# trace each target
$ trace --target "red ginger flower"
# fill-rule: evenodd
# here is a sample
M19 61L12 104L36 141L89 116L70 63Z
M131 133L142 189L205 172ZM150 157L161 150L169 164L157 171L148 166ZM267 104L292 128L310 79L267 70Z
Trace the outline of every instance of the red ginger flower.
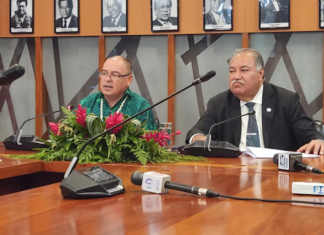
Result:
M151 139L152 139L162 147L168 144L166 140L171 140L171 136L177 135L182 133L181 132L180 130L172 134L168 135L168 133L163 130L160 132L156 131L144 134L144 136L140 137L146 139L146 143L147 142Z
M78 110L74 111L76 112L76 114L75 116L77 117L76 122L82 126L82 127L86 128L86 121L85 123L87 113L86 110L86 108L81 109L83 108L82 107L79 103L78 105Z
M49 124L50 128L54 135L62 135L62 133L59 128L60 123L56 124L52 122L49 122Z
M108 129L122 122L124 118L123 114L121 113L114 112L116 113L113 114L108 116L108 118L106 120L106 129ZM121 125L117 127L112 130L111 131L112 134L116 134L122 129L123 125Z

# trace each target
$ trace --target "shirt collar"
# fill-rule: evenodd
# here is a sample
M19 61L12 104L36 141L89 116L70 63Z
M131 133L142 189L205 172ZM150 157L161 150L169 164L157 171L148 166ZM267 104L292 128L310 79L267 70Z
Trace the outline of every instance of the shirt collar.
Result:
M171 23L169 18L168 21L163 21L159 19L156 19L163 25L170 25Z
M263 89L263 83L259 90L257 94L255 96L251 101L248 101L250 102L262 105ZM240 99L240 105L241 107L245 105L247 103L249 102L242 101Z
M216 22L217 22L220 17L221 19L221 15L220 15L216 13L212 10L211 11L214 17Z
M116 24L119 20L122 14L122 10L119 15L115 20L115 26L118 26ZM113 20L113 17L111 22L113 22L114 18Z

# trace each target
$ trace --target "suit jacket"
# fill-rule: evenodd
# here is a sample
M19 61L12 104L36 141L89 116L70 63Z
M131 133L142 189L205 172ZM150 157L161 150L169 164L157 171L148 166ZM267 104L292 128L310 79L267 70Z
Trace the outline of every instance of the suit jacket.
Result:
M121 14L121 15L116 25L116 26L111 23L112 21L112 17L110 16L106 16L103 21L103 27L126 27L126 14L122 13Z
M217 25L217 23L212 12L210 11L212 10L208 11L205 15L205 24ZM225 20L226 25L227 24L231 24L231 18L229 14L228 13L227 9L223 9L223 16Z
M77 17L74 15L72 15L71 20L68 26L66 27L69 28L77 28L78 26L78 17ZM55 22L55 26L58 27L62 28L63 24L63 19L62 17L58 19Z
M177 17L170 17L169 20L170 21L172 25L178 25L178 21ZM156 18L153 22L153 26L163 26Z
M270 148L295 151L300 147L310 142L311 140L320 139L324 140L324 137L316 130L312 119L307 116L300 103L298 94L292 92L268 83L264 83L262 106L262 124L264 144L265 148ZM215 96L209 100L205 114L201 117L197 123L188 133L186 139L187 144L191 136L197 133L207 134L211 125L218 122L226 120L233 117L241 115L240 100L229 90ZM224 124L213 128L212 135L212 139L216 139L220 141L227 141L237 146L240 144L241 132L241 117Z

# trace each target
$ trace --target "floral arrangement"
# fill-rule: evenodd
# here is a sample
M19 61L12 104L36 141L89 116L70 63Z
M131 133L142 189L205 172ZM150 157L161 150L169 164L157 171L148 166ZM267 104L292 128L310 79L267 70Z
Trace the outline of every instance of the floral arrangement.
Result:
M181 134L180 130L173 134L169 135L163 131L146 131L144 128L145 124L136 119L133 119L112 130L111 132L99 137L86 146L79 158L79 164L94 163L138 162L145 165L147 162L156 163L182 161L206 161L204 157L182 156L163 148L172 135ZM49 141L41 140L50 147L38 149L39 153L22 156L25 158L32 158L47 161L70 161L78 152L86 141L108 129L127 119L127 116L117 112L101 120L100 117L91 114L87 115L86 108L82 108L79 104L78 109L74 111L61 107L66 116L58 123L48 123L51 129L49 137Z

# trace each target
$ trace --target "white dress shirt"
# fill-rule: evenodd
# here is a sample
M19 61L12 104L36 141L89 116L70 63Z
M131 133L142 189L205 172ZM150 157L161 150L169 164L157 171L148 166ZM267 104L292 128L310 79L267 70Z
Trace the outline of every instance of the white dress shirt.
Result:
M72 16L72 14L69 18L65 19L66 18L62 18L62 28L64 27L64 23L66 19L66 29L67 28L68 28L70 24Z
M116 19L114 23L115 28L117 26L117 22L118 22L122 14L122 11ZM112 17L111 23L113 23L114 19Z
M215 19L217 25L222 25L226 24L225 21L224 16L223 18L223 14L220 15L211 10L212 13Z

